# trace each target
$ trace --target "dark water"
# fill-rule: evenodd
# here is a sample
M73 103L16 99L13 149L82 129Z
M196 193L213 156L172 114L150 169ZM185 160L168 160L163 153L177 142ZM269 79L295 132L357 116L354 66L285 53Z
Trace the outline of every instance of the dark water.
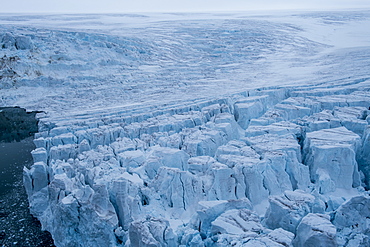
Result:
M4 196L9 193L17 186L16 183L22 179L22 173L19 172L22 171L25 164L28 164L28 167L32 162L32 157L30 152L35 148L31 138L24 139L20 142L0 143L0 182L1 180L0 189L0 196Z
M54 246L51 236L48 232L41 231L41 227L40 222L29 213L28 200L22 181L24 165L29 168L33 163L31 152L35 147L33 143L33 134L37 128L37 121L35 117L36 112L28 113L23 109L19 108L0 108L0 246L20 246L24 247L45 246Z

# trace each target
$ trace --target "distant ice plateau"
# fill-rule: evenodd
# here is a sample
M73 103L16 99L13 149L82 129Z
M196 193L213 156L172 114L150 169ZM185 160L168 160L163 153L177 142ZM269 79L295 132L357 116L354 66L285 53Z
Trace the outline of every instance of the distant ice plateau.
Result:
M35 137L34 164L31 169L24 168L24 183L29 199L31 212L52 235L56 246L208 246L370 246L370 30L370 11L352 12L327 12L284 14L264 16L236 14L98 15L61 15L39 16L3 15L0 28L0 106L17 106L39 111L39 130Z

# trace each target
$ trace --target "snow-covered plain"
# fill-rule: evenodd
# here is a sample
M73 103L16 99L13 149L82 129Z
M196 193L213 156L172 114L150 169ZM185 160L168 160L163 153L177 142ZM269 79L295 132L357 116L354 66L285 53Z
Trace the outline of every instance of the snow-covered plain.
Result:
M44 111L39 117L39 130L34 141L37 147L32 153L35 163L31 169L24 169L24 183L29 197L31 213L40 220L44 229L50 231L57 246L370 246L370 197L368 192L370 180L370 11L278 13L263 15L246 13L188 14L96 15L0 15L0 78L1 106L20 106L30 110Z

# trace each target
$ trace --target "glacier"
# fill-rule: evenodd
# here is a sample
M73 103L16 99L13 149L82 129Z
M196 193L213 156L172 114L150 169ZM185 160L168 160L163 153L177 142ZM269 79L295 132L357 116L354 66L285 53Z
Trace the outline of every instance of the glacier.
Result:
M34 166L23 170L23 179L30 205L30 212L42 223L42 229L50 232L56 246L170 246L370 246L370 60L369 37L370 11L354 11L350 12L322 12L270 15L266 16L240 14L96 15L4 16L0 30L1 106L18 105L27 109L40 111L38 129L34 141L36 149L32 151Z

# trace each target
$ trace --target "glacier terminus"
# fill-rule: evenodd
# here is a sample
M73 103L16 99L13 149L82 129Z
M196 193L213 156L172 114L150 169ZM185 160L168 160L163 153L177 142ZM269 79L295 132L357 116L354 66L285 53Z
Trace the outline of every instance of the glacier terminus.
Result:
M20 106L30 111L37 111L38 131L35 135L32 167L23 169L23 182L28 196L30 212L41 222L42 229L51 233L56 246L213 247L282 246L370 246L370 28L370 10L353 11L246 13L180 14L22 15L0 14L0 107Z

